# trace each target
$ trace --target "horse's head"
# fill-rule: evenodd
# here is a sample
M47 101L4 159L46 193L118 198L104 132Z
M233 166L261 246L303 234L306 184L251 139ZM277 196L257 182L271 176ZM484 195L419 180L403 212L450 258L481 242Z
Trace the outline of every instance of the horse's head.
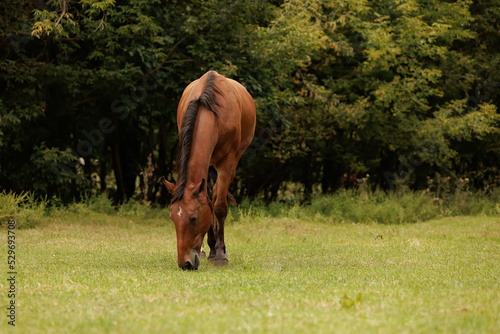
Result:
M204 237L211 225L212 215L211 203L207 195L206 184L205 178L198 184L188 184L185 188L184 193L181 199L172 202L170 206L170 216L175 225L177 238L178 264L182 269L193 270L197 270L200 263L200 251ZM165 180L164 182L170 192L174 193L175 185Z

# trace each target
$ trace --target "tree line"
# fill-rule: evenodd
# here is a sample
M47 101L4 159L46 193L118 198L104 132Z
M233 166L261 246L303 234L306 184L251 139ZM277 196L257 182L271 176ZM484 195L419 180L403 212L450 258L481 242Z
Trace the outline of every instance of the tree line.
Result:
M263 195L266 200L276 199L284 188L293 183L306 196L316 192L330 193L342 188L357 187L360 179L369 179L370 185L390 191L402 186L420 190L429 186L429 177L449 177L456 182L467 180L469 187L486 191L499 185L500 137L499 95L500 83L500 1L377 0L285 1L244 0L226 1L94 0L5 1L0 4L0 190L26 192L71 201L104 191L119 201L133 197L164 205L169 198L157 181L161 176L174 181L177 144L176 108L184 87L211 68L242 83L256 100L258 122L255 139L241 161L231 191L238 197Z

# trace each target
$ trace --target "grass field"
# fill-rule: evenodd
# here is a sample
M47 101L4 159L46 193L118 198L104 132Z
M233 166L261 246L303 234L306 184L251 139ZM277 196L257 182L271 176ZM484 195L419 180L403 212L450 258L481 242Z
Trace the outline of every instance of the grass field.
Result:
M7 325L8 287L5 261L4 279L0 280L3 310L0 332L33 333L288 333L496 333L500 328L500 217L458 217L433 220L423 223L397 225L328 223L313 220L246 216L231 220L225 231L230 263L226 268L213 268L204 259L198 272L184 272L177 267L174 226L169 221L90 213L53 217L37 228L16 230L17 287L16 296L16 328ZM0 243L6 245L7 229L1 229Z

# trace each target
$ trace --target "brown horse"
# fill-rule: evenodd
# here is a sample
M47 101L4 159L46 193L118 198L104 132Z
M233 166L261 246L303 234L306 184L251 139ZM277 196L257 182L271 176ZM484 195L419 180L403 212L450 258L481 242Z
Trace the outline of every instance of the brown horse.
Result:
M178 105L177 118L179 134L179 144L177 162L178 181L177 186L165 180L165 185L173 195L170 207L170 216L175 224L177 239L178 265L184 269L196 270L200 263L200 251L205 234L208 232L207 242L210 248L209 261L217 267L228 263L224 238L224 224L228 210L228 188L234 177L237 164L243 153L252 141L255 132L256 114L255 104L251 96L241 84L213 71L209 71L200 78L187 86ZM212 200L208 197L207 190L208 169L211 165L217 170L217 180L214 186Z

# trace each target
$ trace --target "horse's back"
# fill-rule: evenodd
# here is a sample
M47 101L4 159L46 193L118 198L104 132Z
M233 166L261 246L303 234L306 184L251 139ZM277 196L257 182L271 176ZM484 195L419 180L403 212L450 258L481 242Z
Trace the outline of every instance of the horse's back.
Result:
M183 92L178 108L177 118L179 131L183 120L184 114L189 105L190 101L198 99L205 89L209 75L211 74L217 89L216 93L218 102L217 112L219 141L218 147L224 151L233 149L235 155L239 157L252 141L254 135L256 119L256 111L253 99L245 87L238 82L221 75L215 71L207 71L203 76L189 84Z
M256 111L255 104L253 99L245 87L238 82L232 79L226 78L229 84L233 87L238 103L238 108L240 112L240 132L241 144L240 143L241 154L246 149L252 140L254 136L256 120Z

